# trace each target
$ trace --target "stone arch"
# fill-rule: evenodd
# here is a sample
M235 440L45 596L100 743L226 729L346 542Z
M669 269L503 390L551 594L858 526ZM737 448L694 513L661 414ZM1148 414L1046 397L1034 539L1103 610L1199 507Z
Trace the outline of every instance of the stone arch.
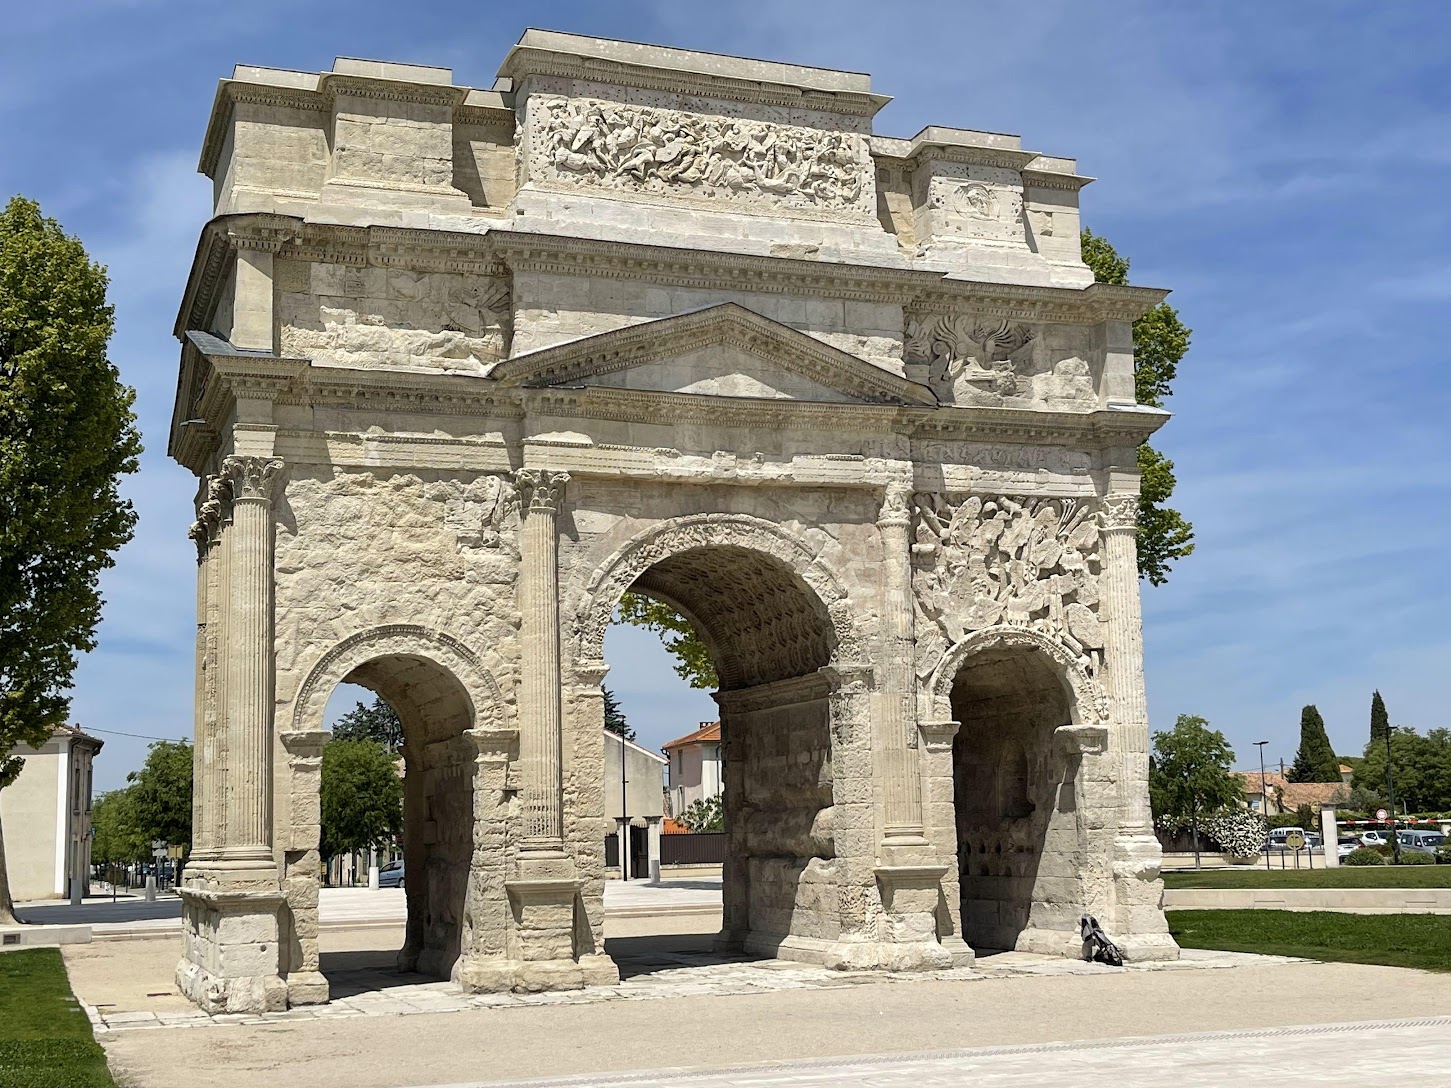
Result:
M1095 725L1107 722L1111 713L1107 694L1078 657L1061 642L1044 632L1024 627L1000 625L976 631L955 643L946 651L931 676L930 689L935 706L941 708L948 702L955 679L969 659L980 652L996 649L1023 648L1039 652L1052 664L1054 673L1066 689L1073 725Z
M830 664L857 663L862 644L850 606L847 592L837 575L797 539L774 523L750 515L711 513L673 518L651 526L622 544L594 569L576 602L574 636L578 660L601 660L606 628L621 597L653 568L685 552L700 549L727 549L777 560L807 591L831 635ZM689 612L687 605L673 598L670 603Z
M424 658L452 675L470 696L471 728L504 725L508 706L494 674L469 647L452 636L419 625L392 624L357 632L334 645L310 668L294 699L291 728L295 734L322 729L327 702L334 689L370 662L382 658Z

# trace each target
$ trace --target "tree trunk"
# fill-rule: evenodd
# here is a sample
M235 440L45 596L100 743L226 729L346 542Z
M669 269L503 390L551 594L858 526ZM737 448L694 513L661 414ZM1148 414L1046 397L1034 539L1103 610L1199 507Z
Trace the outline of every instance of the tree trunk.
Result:
M0 925L13 925L18 923L13 913L13 904L8 881L8 870L5 853L3 835L3 827L0 827Z
M1201 862L1199 841L1197 825L1197 805L1191 811L1191 836L1196 870L1201 869Z

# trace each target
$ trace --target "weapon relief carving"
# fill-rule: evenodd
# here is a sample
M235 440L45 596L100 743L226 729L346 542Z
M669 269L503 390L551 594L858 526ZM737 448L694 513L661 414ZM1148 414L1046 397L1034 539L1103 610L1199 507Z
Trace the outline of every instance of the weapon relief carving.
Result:
M1022 323L1012 324L1005 319L997 322L977 320L966 316L912 315L906 326L905 361L930 363L930 384L954 386L960 382L1005 396L1019 393L1019 378L1013 359L1037 337L1035 331Z
M445 507L445 525L455 533L460 551L478 549L515 551L513 543L520 522L518 493L509 480L498 476L483 476L467 485L461 497L447 500Z
M547 169L559 179L637 193L687 192L704 197L756 198L790 206L824 209L861 208L871 196L866 183L870 166L865 140L858 135L738 118L716 117L650 107L609 103L586 99L555 99L542 102L543 117L536 136L535 173Z
M1029 498L973 495L954 501L936 493L914 495L914 555L919 566L913 585L918 608L950 646L975 630L1001 625L1028 628L1052 635L1078 656L1091 675L1102 666L1104 631L1099 615L1100 523L1090 505L1073 498Z

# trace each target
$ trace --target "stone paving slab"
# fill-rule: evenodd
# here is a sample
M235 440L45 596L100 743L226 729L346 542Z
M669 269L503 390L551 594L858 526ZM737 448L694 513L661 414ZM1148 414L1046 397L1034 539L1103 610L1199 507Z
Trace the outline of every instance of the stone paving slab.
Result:
M432 1086L442 1088L738 1088L962 1088L1164 1088L1214 1088L1243 1084L1271 1085L1275 1088L1362 1088L1375 1083L1437 1088L1451 1083L1451 1016L1418 1019L1246 1030L1056 1044L984 1048L753 1065L713 1070L665 1070L520 1081L496 1081Z
M329 978L336 991L350 993L323 1005L260 1015L232 1014L129 1012L107 1013L85 1006L97 1034L157 1027L196 1027L329 1019L346 1016L395 1016L480 1009L592 1004L616 1001L662 1000L691 996L726 996L801 989L835 989L868 985L908 984L922 980L975 982L1004 977L1227 969L1243 966L1305 962L1292 959L1239 953L1185 950L1180 961L1131 964L1123 968L1023 953L1002 953L981 958L975 966L932 972L842 972L786 960L754 960L711 952L654 953L643 963L624 963L625 969L654 968L630 975L618 985L539 993L467 994L448 982L401 983L397 972L372 968L338 972Z

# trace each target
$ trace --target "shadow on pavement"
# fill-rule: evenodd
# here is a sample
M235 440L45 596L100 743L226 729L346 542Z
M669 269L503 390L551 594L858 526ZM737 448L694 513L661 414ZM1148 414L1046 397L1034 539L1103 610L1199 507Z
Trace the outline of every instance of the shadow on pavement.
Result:
M88 903L77 905L66 903L18 908L15 913L24 922L35 924L83 924L112 923L160 919L182 918L181 899L174 897L164 897L150 903L142 899L119 900L114 903Z
M622 980L673 969L737 963L759 962L768 958L740 952L714 949L715 933L686 933L612 938L605 939L605 950L615 961Z
M437 980L416 972L405 973L396 969L397 949L389 950L377 950L322 952L319 957L320 971L328 981L331 999L339 999L400 986L410 986Z

